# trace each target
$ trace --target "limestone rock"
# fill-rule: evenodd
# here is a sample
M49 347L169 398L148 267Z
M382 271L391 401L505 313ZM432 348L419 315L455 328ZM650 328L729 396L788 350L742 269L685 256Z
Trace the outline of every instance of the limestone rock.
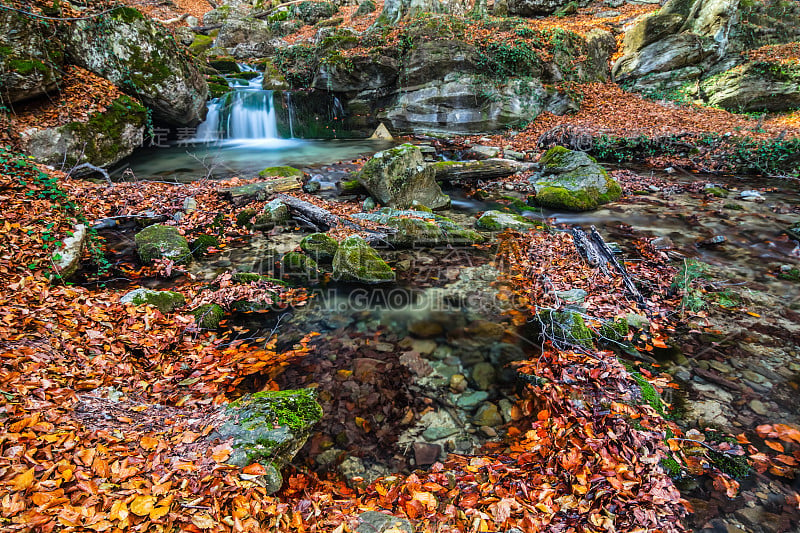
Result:
M414 528L408 519L397 517L377 511L368 511L358 515L358 520L359 524L356 528L356 533L414 533Z
M375 57L368 55L361 55L345 58L341 57L341 53L333 50L326 61L322 61L317 72L312 84L314 88L337 92L351 92L377 89L394 85L397 80L399 72L399 65L396 59L383 55Z
M152 109L156 118L167 123L177 125L195 125L205 117L208 89L205 79L179 46L161 25L132 8L119 7L106 17L75 21L61 32L67 54L71 62L111 81Z
M550 15L563 8L570 2L567 0L509 0L507 1L509 15L514 15L526 17L537 16L543 16Z
M544 172L532 178L536 192L534 201L541 206L574 211L592 210L603 204L617 200L621 195L621 187L594 159L582 152L573 151L557 146L547 151L540 161Z
M424 13L447 13L455 15L462 15L468 12L472 8L473 4L470 0L385 0L382 12L376 21L376 25L393 25L402 20L408 20Z
M185 298L182 294L171 291L161 291L144 288L139 288L127 293L120 298L120 303L132 303L136 305L150 304L157 308L163 313L170 313L181 307L185 304Z
M80 265L80 260L87 234L86 227L84 224L77 224L72 231L72 235L64 238L62 247L57 250L53 255L53 261L56 267L56 270L61 279L68 279L77 271Z
M192 255L186 238L180 234L176 227L155 224L147 227L134 236L138 254L143 264L151 264L153 260L162 258L172 260L177 264L190 263Z
M57 41L46 37L53 32L45 22L4 8L0 13L0 102L14 103L43 95L55 91L61 78L59 70L64 58L63 48Z
M127 96L122 96L117 99L102 113L94 113L84 121L77 121L53 128L29 128L20 133L21 143L24 150L42 163L60 167L64 163L69 167L88 162L99 167L110 166L128 156L137 148L142 145L147 121L146 109Z
M419 148L409 144L405 144L398 147L376 153L364 166L357 176L358 181L365 187L376 200L391 207L402 208L409 208L416 202L434 209L444 208L450 205L450 198L443 193L434 178L435 172L425 165Z
M357 236L350 236L340 243L333 260L333 279L340 281L351 281L365 283L378 283L395 281L395 274L386 262L361 238Z
M273 478L270 489L272 493L280 489L280 483L274 482L275 473L280 477L279 470L289 462L305 443L313 426L323 415L322 409L316 401L316 394L311 388L298 390L268 391L246 395L223 408L219 413L215 431L208 438L224 441L232 440L233 451L227 462L242 467L258 462L265 465Z
M401 78L405 87L412 87L442 78L443 73L452 72L458 72L462 74L468 74L477 73L477 51L474 45L456 40L438 40L421 43L414 47L408 59L403 62L403 67Z
M492 231L502 231L506 229L510 229L524 231L535 227L535 224L529 219L520 215L512 213L506 213L499 211L485 211L476 222L476 228Z
M735 112L784 111L800 107L800 65L761 62L757 63L752 62L734 68L702 82L701 87L706 96L708 103Z

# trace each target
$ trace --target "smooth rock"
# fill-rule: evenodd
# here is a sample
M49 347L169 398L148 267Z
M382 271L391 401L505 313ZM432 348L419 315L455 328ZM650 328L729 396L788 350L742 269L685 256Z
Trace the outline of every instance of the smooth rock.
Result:
M496 405L490 402L486 402L480 406L473 418L472 421L476 426L484 426L495 427L503 424L503 420Z

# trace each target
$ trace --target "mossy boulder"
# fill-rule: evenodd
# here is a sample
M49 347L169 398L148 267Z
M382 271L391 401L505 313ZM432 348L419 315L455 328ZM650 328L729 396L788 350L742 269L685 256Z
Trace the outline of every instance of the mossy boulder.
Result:
M282 257L281 264L283 274L293 278L302 278L309 281L316 280L319 274L317 262L310 257L302 253L296 252L288 252Z
M262 211L254 216L252 224L254 229L262 231L287 222L290 217L289 209L285 204L278 199L274 199L266 205Z
M286 79L282 72L276 68L274 64L270 61L266 61L264 64L264 68L262 82L262 88L265 90L287 90L291 88L290 84Z
M340 243L333 260L333 279L340 281L347 281L365 283L369 284L391 282L395 280L395 274L390 267L366 241L357 236L350 236Z
M69 278L75 274L81 265L81 257L87 237L87 227L83 224L76 224L73 228L71 233L62 239L62 245L53 253L52 260L56 270L58 280L64 280Z
M545 309L538 313L537 317L541 333L546 340L551 340L558 348L580 347L591 349L593 342L593 332L586 325L582 315L577 311L567 309L560 311Z
M46 38L52 31L50 23L9 10L0 10L0 103L15 103L56 91L61 77L60 70L64 59L63 46L56 40Z
M232 274L231 279L234 283L245 284L261 281L263 278L260 274L249 272L239 272Z
M359 4L354 16L357 17L363 16L374 12L378 8L374 0L362 0Z
M595 209L601 205L617 200L622 192L620 185L592 158L583 152L573 151L557 146L547 151L540 161L543 171L532 178L536 193L532 200L535 204L555 209L563 209L571 211L585 211Z
M193 255L196 257L200 257L208 254L210 248L218 248L220 244L218 239L211 235L204 234L200 235L192 242L190 247Z
M57 127L40 129L30 128L21 133L21 142L24 150L42 163L59 166L66 162L69 167L88 162L99 167L106 167L116 163L129 155L143 143L147 120L147 110L135 100L127 96L123 95L112 102L105 111L92 113L86 120L76 121Z
M303 238L300 244L301 249L309 256L319 262L324 263L328 263L332 261L339 247L339 243L335 239L324 233L314 233Z
M208 91L205 79L198 70L192 58L161 25L132 8L118 7L106 16L75 21L68 25L63 25L60 33L69 61L109 80L153 110L154 118L165 123L182 126L198 124L205 116Z
M498 211L487 211L476 221L476 227L490 231L501 231L508 229L523 231L536 227L536 225L529 219L523 216L517 214Z
M191 44L189 46L189 50L193 55L198 56L202 56L212 48L214 44L214 40L211 36L199 34L196 34L193 39Z
M250 208L246 208L237 213L236 218L236 225L241 227L252 228L253 226L253 219L257 213L256 209Z
M480 233L463 227L448 218L417 208L413 210L400 210L389 208L383 208L376 213L358 213L353 217L378 223L394 230L387 237L387 242L397 248L408 248L418 246L431 247L445 245L466 245L484 242L485 238Z
M390 207L402 209L411 207L415 202L437 210L450 206L450 198L443 193L440 187L436 182L434 170L425 164L420 149L410 144L404 144L397 147L377 153L368 161L357 175L358 180L376 200Z
M329 2L308 0L295 5L294 10L294 15L306 24L312 25L329 18L337 13L338 9L334 3Z
M227 462L233 465L242 467L255 463L261 464L268 470L267 487L269 492L276 492L280 487L280 469L288 464L305 443L314 425L322 418L323 410L316 400L316 392L312 389L300 389L299 390L267 391L246 395L223 408L220 413L221 420L209 438L224 441L232 441L233 450Z
M706 99L710 105L721 107L733 112L787 111L800 108L800 63L760 62L749 62L707 79L700 84Z
M219 328L220 323L225 315L225 312L222 307L217 304L204 304L195 309L192 313L195 319L197 326L204 329L211 329L211 330Z
M144 288L140 288L129 292L120 298L120 303L132 303L135 305L142 305L147 304L152 305L164 314L172 312L185 305L185 298L182 294L171 291L161 291Z
M191 262L192 256L187 240L176 227L156 224L146 227L134 236L138 254L143 263L149 265L156 259L168 259L177 264L183 264Z
M301 178L304 176L304 172L292 166L274 166L265 168L258 173L259 177L296 177Z

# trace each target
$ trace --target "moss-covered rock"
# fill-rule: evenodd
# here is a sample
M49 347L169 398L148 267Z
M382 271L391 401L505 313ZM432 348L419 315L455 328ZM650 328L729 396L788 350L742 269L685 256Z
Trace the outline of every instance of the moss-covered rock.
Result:
M502 231L506 229L510 229L524 231L537 226L529 219L520 215L512 213L506 213L499 211L487 211L476 221L476 226L480 229L491 231Z
M274 199L265 206L264 209L253 218L253 228L261 231L272 228L277 225L285 224L289 220L290 216L288 207L278 199Z
M225 312L222 307L217 304L204 304L195 309L192 313L195 319L195 323L201 328L206 329L215 329L219 328L220 323L225 315Z
M227 463L242 467L255 463L259 463L266 467L272 479L268 479L269 489L273 492L280 488L280 483L274 478L280 475L279 470L289 462L305 443L314 425L321 419L323 412L316 400L316 392L312 389L298 389L300 390L269 391L246 395L226 406L220 413L223 420L209 437L223 441L232 440L233 451Z
M558 347L567 348L575 346L591 349L593 342L593 332L586 325L582 315L578 311L568 310L560 311L545 309L539 312L537 316L541 332L545 339L550 340Z
M572 211L583 211L595 209L600 205L617 200L622 192L620 185L592 158L583 152L573 151L557 146L547 151L540 161L543 168L543 173L533 178L536 193L532 200L538 205L555 209L564 209Z
M336 5L330 2L309 0L295 5L294 10L294 14L306 24L313 25L323 20L330 18L338 12Z
M237 226L249 228L253 228L253 219L257 213L255 209L251 208L246 208L237 213L236 218L236 222Z
M378 283L391 282L395 280L395 274L390 267L378 254L375 250L360 237L356 236L350 236L340 243L333 260L333 279L340 281L348 281L373 284Z
M147 304L152 305L164 314L172 312L185 305L185 298L182 294L171 291L161 291L144 288L138 288L124 295L120 298L120 303L132 303L135 305L142 305Z
M131 8L119 7L106 16L74 21L69 25L62 25L60 34L68 57L71 62L111 81L152 109L156 119L173 125L195 125L204 118L208 93L207 85L191 57L160 24Z
M190 247L193 255L196 257L200 257L209 254L209 248L218 248L220 244L218 239L211 235L203 234L200 235L192 242Z
M297 177L302 178L304 175L303 171L291 166L274 166L265 168L258 173L259 177Z
M232 274L231 279L234 283L238 283L245 284L259 281L263 279L263 278L260 274L248 272L239 272Z
M309 256L318 262L323 263L330 263L333 259L339 246L337 241L325 233L314 233L303 238L300 244L301 249Z
M785 111L800 108L800 63L764 62L749 62L707 79L701 83L702 90L708 103L735 112Z
M58 127L39 129L31 128L22 133L21 140L24 150L41 162L50 165L62 165L65 161L68 167L87 162L99 167L107 167L130 155L135 149L142 145L147 122L147 110L132 98L123 95L112 102L103 113L97 112L90 114L87 120L75 121Z
M189 46L189 50L193 55L198 56L203 56L207 52L213 47L214 41L213 37L206 35L196 34L192 42Z
M353 217L375 222L393 229L386 239L388 243L397 248L408 248L418 246L431 247L445 245L466 245L484 242L485 238L479 233L473 230L464 228L448 218L425 211L415 209L411 210L400 210L389 208L383 208L375 213L358 213Z
M156 259L168 259L177 264L183 264L191 262L192 256L187 240L176 227L156 224L146 227L134 236L138 254L143 264L150 264Z
M281 264L283 274L293 278L300 278L306 281L313 281L317 279L319 274L317 262L310 257L302 253L296 252L288 252L282 257Z
M27 17L14 11L3 9L0 13L0 103L14 103L56 91L61 78L60 69L64 59L63 46L56 40L46 38L52 31L51 23L31 17Z
M387 206L402 209L409 208L416 202L434 209L441 209L450 206L450 198L443 193L435 180L435 171L424 163L422 153L415 145L404 144L397 147L377 153L368 161L357 175L357 178L376 200Z
M362 0L359 4L359 6L356 11L354 16L357 17L363 16L374 12L378 8L374 0Z

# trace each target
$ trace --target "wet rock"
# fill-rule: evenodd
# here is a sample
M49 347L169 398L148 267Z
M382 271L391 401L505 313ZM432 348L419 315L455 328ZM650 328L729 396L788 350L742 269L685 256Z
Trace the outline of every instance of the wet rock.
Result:
M435 341L428 339L415 339L412 343L412 349L420 354L425 356L429 355L436 349L437 345Z
M435 444L424 442L415 442L413 447L416 466L422 466L431 465L438 461L442 451L440 444Z
M332 50L328 56L331 60L320 65L312 83L312 87L322 90L341 92L355 92L382 89L394 85L398 78L399 72L399 65L396 59L386 56L373 57L367 54L348 57L346 63L341 60L341 52Z
M376 200L388 206L402 209L412 207L415 201L434 209L444 208L450 205L450 198L443 193L434 179L434 171L424 163L420 150L413 145L405 144L398 147L376 153L364 166L356 177Z
M333 279L340 281L352 281L364 283L380 283L391 282L395 280L395 275L391 268L363 239L357 236L350 236L340 243L333 260Z
M478 160L494 158L498 157L500 150L497 146L474 145L468 149L465 154L465 159L473 159Z
M461 430L457 427L452 426L448 427L440 427L430 427L425 430L422 435L427 441L435 441L447 438L458 433Z
M143 288L139 288L127 293L120 298L120 303L132 303L136 305L150 304L157 308L162 313L170 313L185 305L185 298L182 294L171 291L160 291Z
M770 411L765 404L758 400L751 400L748 405L756 414L763 416L767 415Z
M450 378L449 385L450 390L456 393L463 393L466 389L468 385L466 378L463 374L455 374Z
M583 211L595 209L600 205L617 200L621 195L621 187L594 159L582 152L573 151L557 146L547 151L540 161L544 171L532 178L536 192L534 199L535 203L542 206L573 211Z
M709 366L714 369L720 372L725 373L730 373L733 369L728 365L720 361L714 360L709 360Z
M580 289L571 289L566 291L556 291L556 296L560 299L568 303L582 305L588 295L587 291Z
M464 228L448 218L422 210L423 206L417 206L409 210L399 210L388 208L382 208L378 213L360 213L352 216L360 219L372 221L388 227L393 230L387 237L387 242L396 248L431 247L449 244L472 244L484 242L485 238L478 232Z
M486 230L493 231L502 231L506 229L511 229L525 231L535 227L534 222L524 216L512 213L506 213L499 211L485 211L476 222L476 227Z
M407 519L397 517L377 511L368 511L358 515L358 520L359 524L356 528L356 533L414 533L414 528Z
M479 428L482 434L489 438L493 438L498 436L497 432L494 428L487 426L483 426Z
M490 363L482 362L484 363L479 363L473 367L471 374L472 379L480 390L488 390L494 385L496 378L494 366Z
M753 190L745 190L740 192L739 197L741 200L755 202L761 202L766 201L764 197L759 191Z
M466 332L469 337L476 340L483 341L499 340L505 335L505 327L501 324L485 320L476 320L467 325Z
M502 425L503 421L496 405L490 402L486 402L480 406L473 418L471 422L477 426L486 426L493 427Z
M177 264L189 263L192 258L187 239L182 235L176 227L156 224L146 227L134 236L139 257L144 264L148 265L157 259L168 259Z
M668 250L674 248L674 243L669 237L663 236L653 239L650 244L657 250Z
M715 236L702 240L697 243L698 246L714 246L725 243L728 239L722 235L715 235Z
M436 337L443 334L444 330L443 326L438 322L427 320L411 322L408 326L408 330L410 334L423 339L428 339Z
M229 404L221 410L215 430L208 439L232 440L233 451L227 462L242 467L257 462L267 466L274 479L275 473L280 478L279 470L289 462L305 443L313 426L322 416L322 409L316 401L315 391L309 389L261 392L245 396ZM280 483L272 482L270 489L274 492L280 488Z
M309 281L316 280L319 275L318 265L312 258L304 254L296 252L289 252L282 257L281 261L282 273L294 277L303 279Z
M277 225L285 224L290 219L290 215L288 207L278 199L274 199L267 204L260 213L256 214L253 218L253 229L262 231L272 228Z
M465 410L472 410L479 406L480 404L488 399L488 393L482 390L480 391L475 391L459 395L455 402L458 407Z
M305 237L301 242L300 246L303 251L318 262L328 263L332 261L339 246L337 241L325 233L315 233Z

